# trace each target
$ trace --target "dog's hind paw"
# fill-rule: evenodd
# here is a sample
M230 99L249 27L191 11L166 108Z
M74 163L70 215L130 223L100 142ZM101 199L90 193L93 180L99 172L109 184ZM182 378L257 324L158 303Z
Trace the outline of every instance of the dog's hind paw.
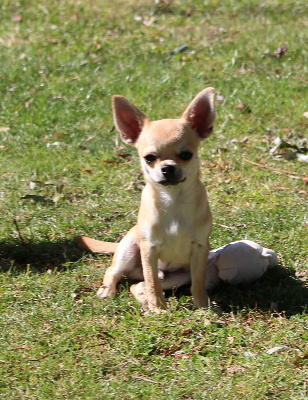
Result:
M116 290L107 286L104 285L99 288L97 292L97 296L102 300L104 300L110 297L115 297L116 295Z
M144 282L140 282L140 283L132 285L130 288L130 291L131 293L142 306L142 307L146 307L148 303L146 293L146 289L145 284Z

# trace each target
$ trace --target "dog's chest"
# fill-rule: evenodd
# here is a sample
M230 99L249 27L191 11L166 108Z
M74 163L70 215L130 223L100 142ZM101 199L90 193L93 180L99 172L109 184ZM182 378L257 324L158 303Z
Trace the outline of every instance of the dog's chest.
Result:
M174 265L180 266L189 264L189 260L191 251L191 246L193 239L192 223L191 216L187 209L186 210L179 206L176 210L176 212L173 211L164 215L161 220L159 232L157 232L156 241L158 245L159 258L162 263L169 264L170 268Z
M206 241L208 234L207 222L205 217L207 204L205 195L202 199L202 192L199 196L196 187L191 187L187 190L182 190L177 187L166 190L162 190L152 196L149 187L145 187L143 194L142 203L138 218L138 224L141 230L141 234L144 239L149 242L151 246L156 248L159 261L159 269L168 270L181 267L189 267L191 253L192 243L196 242L201 244Z

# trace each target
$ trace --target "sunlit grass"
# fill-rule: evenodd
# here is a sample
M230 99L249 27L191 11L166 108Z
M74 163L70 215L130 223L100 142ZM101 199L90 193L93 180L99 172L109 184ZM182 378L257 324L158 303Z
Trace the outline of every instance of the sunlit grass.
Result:
M305 399L307 395L307 286L307 164L296 159L287 160L270 152L277 136L305 151L308 123L303 113L308 110L307 75L308 56L306 3L300 0L234 1L76 1L4 1L0 4L0 173L0 264L1 268L0 311L0 397L12 399L84 398L89 399ZM202 179L208 190L215 223L210 245L214 248L235 240L247 238L276 250L282 265L251 285L235 288L226 285L211 295L212 311L194 310L188 291L169 293L170 311L160 316L144 315L129 294L127 281L119 287L119 297L103 303L94 295L110 258L84 254L71 241L78 233L116 242L135 223L142 184L139 163L134 149L122 144L113 126L110 105L110 95L121 94L129 98L152 119L179 116L193 97L207 85L217 89L217 120L214 135L204 142L201 151Z

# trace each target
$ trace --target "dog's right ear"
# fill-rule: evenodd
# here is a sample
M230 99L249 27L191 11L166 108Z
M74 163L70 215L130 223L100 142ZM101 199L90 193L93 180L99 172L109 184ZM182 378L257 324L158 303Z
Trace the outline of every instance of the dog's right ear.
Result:
M138 139L141 132L143 128L144 124L147 119L145 115L132 103L124 97L115 94L112 98L112 104L113 114L115 125L118 131L119 131L124 142L134 145Z

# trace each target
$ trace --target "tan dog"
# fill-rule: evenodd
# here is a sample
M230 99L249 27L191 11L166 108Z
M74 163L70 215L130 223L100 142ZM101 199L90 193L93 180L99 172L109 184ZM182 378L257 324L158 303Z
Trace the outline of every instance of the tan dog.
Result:
M190 271L192 285L191 289L195 305L199 307L208 307L208 299L204 283L209 249L209 237L212 227L212 219L205 189L200 180L198 149L201 141L212 133L215 115L214 108L215 90L208 87L196 96L179 119L165 119L151 122L132 103L122 96L113 96L112 103L115 124L124 142L134 145L138 151L146 184L142 193L137 223L124 237L116 250L111 267L106 270L102 285L97 294L102 299L116 295L116 285L122 275L134 275L141 264L146 290L146 297L149 308L154 312L165 306L163 292L158 275L159 271L166 272L181 268L185 271Z

